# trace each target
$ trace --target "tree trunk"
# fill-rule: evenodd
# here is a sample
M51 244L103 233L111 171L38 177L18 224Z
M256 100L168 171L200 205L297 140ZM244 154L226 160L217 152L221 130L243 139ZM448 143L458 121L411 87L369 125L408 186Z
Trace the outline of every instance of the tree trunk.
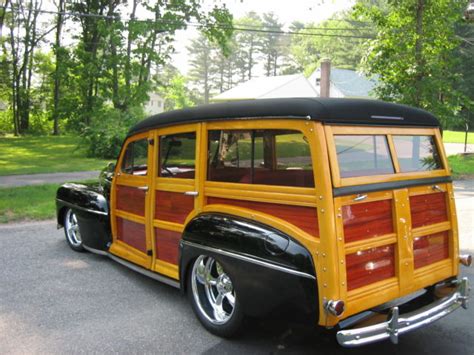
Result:
M5 4L0 7L1 14L0 12L0 38L2 38L2 31L5 17L6 13L6 10L10 3L10 0L5 0Z
M63 21L63 17L62 12L64 12L64 0L59 0L58 7L58 13L56 33L55 48L55 57L56 63L54 75L54 82L53 105L53 135L59 135L59 112L60 90L61 83L60 79L62 62L61 42L61 38Z
M135 19L136 9L138 4L138 0L133 0L132 11L130 16L130 20L128 26L127 45L126 58L124 71L125 81L126 95L127 101L130 96L130 92L131 70L131 48L132 44L133 36L131 29L130 29L133 24Z
M417 68L417 73L415 79L415 89L414 104L419 107L421 102L422 96L422 81L424 77L424 62L422 50L423 48L423 18L424 12L425 0L418 0L416 10L416 30L415 53L415 60Z

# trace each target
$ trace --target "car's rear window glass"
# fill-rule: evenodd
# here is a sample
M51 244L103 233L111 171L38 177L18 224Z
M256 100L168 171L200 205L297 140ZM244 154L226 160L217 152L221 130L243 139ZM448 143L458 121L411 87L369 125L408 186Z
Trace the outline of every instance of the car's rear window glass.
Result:
M314 181L310 150L306 138L300 131L289 130L213 130L209 132L209 153L208 180L212 181L301 187L314 187Z
M434 140L434 136L424 136L402 135L397 136L393 136L394 143L401 172L407 172L428 171L440 169L442 168L438 151Z
M191 132L189 133L184 133L162 136L161 135L159 144L160 148L159 159L160 161L159 176L163 177L180 178L186 178L193 179L195 176L195 162L196 140L196 132Z
M341 178L389 174L394 173L394 169L393 164L389 150L386 136L382 135L335 135L335 140L337 156Z
M148 147L148 143L147 139L142 139L129 143L124 154L124 157L122 161L121 170L123 173L137 175L147 175L147 165Z

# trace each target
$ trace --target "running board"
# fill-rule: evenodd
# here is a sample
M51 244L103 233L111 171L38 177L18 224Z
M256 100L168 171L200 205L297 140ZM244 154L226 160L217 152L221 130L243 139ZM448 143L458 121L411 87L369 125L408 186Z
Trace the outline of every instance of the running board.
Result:
M137 265L120 258L110 253L106 253L108 257L126 267L144 275L173 287L180 289L180 284L179 282L152 272Z
M112 254L106 251L100 250L83 245L84 249L92 253L99 255L106 256L126 267L141 274L173 287L180 289L180 284L179 282L153 272L127 261Z

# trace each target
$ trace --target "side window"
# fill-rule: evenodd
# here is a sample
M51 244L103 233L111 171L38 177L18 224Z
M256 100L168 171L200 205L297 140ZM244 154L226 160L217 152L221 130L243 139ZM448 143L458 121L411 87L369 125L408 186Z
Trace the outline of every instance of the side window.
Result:
M406 172L429 171L443 168L442 167L438 151L434 140L434 136L393 136L393 139L401 172Z
M144 176L147 175L147 163L148 143L147 139L142 139L129 143L125 151L121 167L121 172L127 174L136 175L140 175Z
M305 187L314 187L314 180L309 146L306 138L301 132L290 130L232 130L226 131L214 130L209 132L208 180L213 181L254 184Z
M334 135L336 150L340 173L341 178L388 174L394 173L394 169L389 150L386 136L382 135Z
M195 131L190 133L185 133L163 136L160 137L159 168L158 172L160 177L185 178L194 179L195 175L195 162L196 140L196 135Z

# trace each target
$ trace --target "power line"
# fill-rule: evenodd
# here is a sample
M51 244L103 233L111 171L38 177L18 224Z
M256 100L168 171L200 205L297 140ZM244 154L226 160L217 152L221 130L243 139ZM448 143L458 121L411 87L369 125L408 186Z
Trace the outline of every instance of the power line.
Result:
M328 33L306 32L306 27L299 31L270 30L255 26L237 26L217 23L215 24L204 24L188 21L183 22L170 20L160 19L156 20L152 19L143 19L125 20L118 16L114 16L98 14L92 14L76 12L60 12L38 9L40 10L31 10L34 12L53 15L57 15L79 17L106 19L120 21L124 23L131 22L155 23L172 24L181 24L192 27L201 28L214 28L225 29L242 32L249 32L274 34L300 36L329 37L356 38L361 39L371 39L375 36L357 34L359 35L355 35ZM334 30L351 32L356 31L360 32L362 29L318 28L314 27L313 29L319 31L329 31ZM19 10L10 7L11 11L19 13Z

